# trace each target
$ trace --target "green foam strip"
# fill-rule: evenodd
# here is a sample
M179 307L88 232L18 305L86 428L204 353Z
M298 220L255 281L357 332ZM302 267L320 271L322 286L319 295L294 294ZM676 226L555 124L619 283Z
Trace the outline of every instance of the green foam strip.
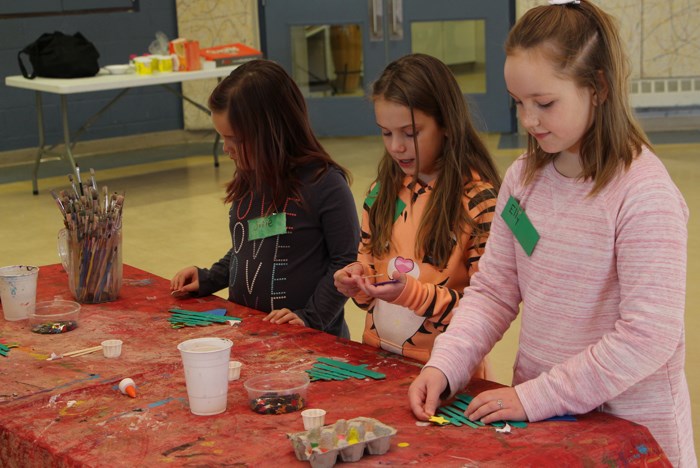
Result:
M346 370L352 371L374 379L383 379L386 377L385 374L380 373L365 369L364 367L359 366L355 366L344 362L322 357L318 357L317 361L337 367Z

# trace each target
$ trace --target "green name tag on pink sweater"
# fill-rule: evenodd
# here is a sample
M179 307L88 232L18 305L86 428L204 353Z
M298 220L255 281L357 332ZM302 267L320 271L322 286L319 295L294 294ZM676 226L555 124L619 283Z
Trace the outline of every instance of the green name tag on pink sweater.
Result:
M511 196L501 214L501 216L509 227L527 255L531 255L540 237L523 209L515 198Z
M273 213L272 215L248 220L249 233L248 240L256 240L282 234L286 234L287 230L286 221L286 213Z

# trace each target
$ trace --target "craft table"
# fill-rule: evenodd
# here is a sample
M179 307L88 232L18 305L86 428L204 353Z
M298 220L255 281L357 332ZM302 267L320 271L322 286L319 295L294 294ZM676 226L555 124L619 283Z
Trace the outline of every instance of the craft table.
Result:
M25 322L2 322L0 342L20 345L0 361L0 466L16 467L51 466L309 466L297 460L286 434L304 430L300 411L279 415L260 415L250 409L242 382L257 374L287 370L302 371L311 367L318 357L330 357L386 374L383 380L314 381L309 386L306 406L327 409L326 424L362 416L374 418L398 430L386 455L366 455L352 466L427 464L438 466L622 466L637 465L670 466L667 458L645 427L602 413L579 415L574 422L539 422L501 434L490 426L477 429L453 426L417 425L407 403L407 389L422 367L416 362L307 328L263 322L264 314L214 297L178 300L169 295L169 280L124 265L124 284L118 301L95 305L83 305L78 328L66 334L44 335L32 333ZM187 339L206 336L226 337L234 341L231 358L243 362L240 380L230 382L227 411L215 416L195 416L189 412L183 369L176 344ZM170 307L201 311L220 307L242 320L237 326L217 325L172 329L168 321ZM59 264L40 268L37 300L71 299L66 276ZM110 337L124 340L121 357L109 360L99 353L47 361L52 352L59 353L93 346ZM130 376L137 384L137 396L134 400L118 392L117 383ZM500 384L475 380L464 391L473 395Z
M170 85L188 81L212 78L221 78L229 75L238 65L224 67L193 71L161 73L155 73L151 75L141 75L133 73L121 74L109 74L102 72L94 77L67 79L43 78L27 79L21 75L9 76L4 80L7 86L31 90L35 91L35 96L38 126L39 144L32 175L33 194L38 195L38 173L41 162L48 160L43 157L51 155L51 159L64 158L70 165L74 175L76 166L72 150L79 136L83 133L110 107L126 94L131 88L159 85L188 102L204 112L209 113L207 108L186 96ZM75 132L71 135L68 119L67 95L108 90L121 90L118 94L92 116ZM56 153L52 151L56 144L46 149L44 124L42 93L51 93L60 95L60 103L65 153ZM218 149L219 135L217 134L213 148L214 164L218 168Z

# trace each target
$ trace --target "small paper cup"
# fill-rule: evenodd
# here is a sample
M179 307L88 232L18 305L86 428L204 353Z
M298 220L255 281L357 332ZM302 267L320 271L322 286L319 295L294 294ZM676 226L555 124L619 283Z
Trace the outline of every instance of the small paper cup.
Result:
M326 411L322 409L307 409L301 412L301 414L305 430L310 430L324 425Z
M235 361L230 361L229 364L228 376L228 380L231 381L237 380L240 378L240 374L242 365L241 362Z
M107 358L116 358L120 356L122 348L122 340L114 339L109 339L111 340L106 340L101 343L103 352L103 355Z

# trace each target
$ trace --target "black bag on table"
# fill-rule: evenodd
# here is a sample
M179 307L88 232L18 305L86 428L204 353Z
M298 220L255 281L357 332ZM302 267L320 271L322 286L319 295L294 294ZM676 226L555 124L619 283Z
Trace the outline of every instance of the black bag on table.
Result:
M18 53L18 61L23 77L33 80L36 76L54 78L71 78L88 77L96 75L99 70L98 60L99 54L94 45L79 32L70 36L57 31L52 33L44 33L34 42L30 44ZM21 57L23 53L27 55L33 68L32 75L28 74Z

